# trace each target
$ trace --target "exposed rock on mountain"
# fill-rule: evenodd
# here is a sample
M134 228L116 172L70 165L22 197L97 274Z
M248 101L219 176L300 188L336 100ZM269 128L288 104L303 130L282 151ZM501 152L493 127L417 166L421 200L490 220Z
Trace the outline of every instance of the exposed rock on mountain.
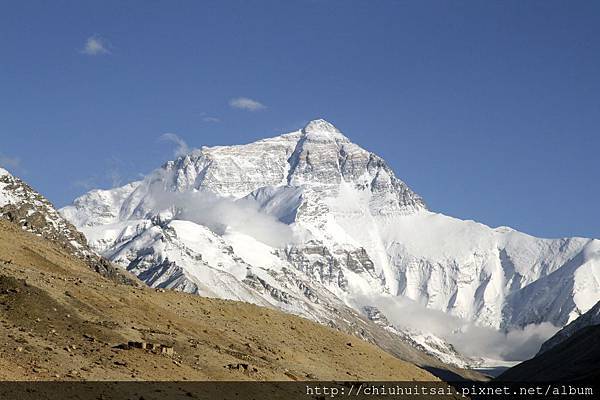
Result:
M20 226L24 230L36 234L50 241L59 245L73 255L85 261L88 266L102 275L119 281L137 284L137 280L125 273L89 248L85 236L80 232L69 222L62 217L48 200L20 179L11 175L8 171L0 168L0 219L5 219Z

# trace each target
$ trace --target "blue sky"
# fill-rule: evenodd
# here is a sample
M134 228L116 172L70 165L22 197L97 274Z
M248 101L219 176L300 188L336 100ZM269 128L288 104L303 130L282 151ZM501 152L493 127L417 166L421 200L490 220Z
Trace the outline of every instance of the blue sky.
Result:
M320 116L333 122L355 142L383 156L402 179L425 198L431 209L462 218L474 219L493 226L508 225L535 235L549 237L574 235L600 237L600 2L586 1L319 1L112 1L0 2L0 162L61 206L93 187L107 187L132 180L172 158L174 144L158 138L166 132L175 133L192 146L242 143L301 127L306 121Z

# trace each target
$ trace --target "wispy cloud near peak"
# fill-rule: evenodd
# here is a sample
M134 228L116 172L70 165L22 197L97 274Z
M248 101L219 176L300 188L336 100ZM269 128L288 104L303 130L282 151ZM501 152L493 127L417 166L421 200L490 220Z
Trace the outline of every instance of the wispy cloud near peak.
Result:
M105 40L97 36L90 36L86 41L81 53L94 56L99 55L111 53L108 48L108 45Z
M261 110L266 109L265 105L258 101L250 98L244 97L238 97L230 100L229 105L234 108L250 111L257 111Z
M19 157L11 157L1 154L0 155L0 167L4 167L15 170L16 169L20 168L21 164L21 161Z

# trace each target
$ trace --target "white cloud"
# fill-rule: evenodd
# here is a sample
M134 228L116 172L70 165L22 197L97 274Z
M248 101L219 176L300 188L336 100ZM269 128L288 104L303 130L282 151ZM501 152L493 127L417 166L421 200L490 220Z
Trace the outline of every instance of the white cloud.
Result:
M21 164L21 161L19 157L11 157L0 154L0 167L4 167L9 168L14 170L19 168Z
M283 247L296 241L292 228L260 210L259 204L252 199L242 199L236 200L218 196L210 192L196 192L192 191L176 192L168 192L161 184L153 184L151 188L152 214L157 215L166 210L172 211L176 219L190 221L207 227L217 234L222 235L226 234L230 229L251 236L257 240L273 247ZM164 171L157 171L158 174L164 174Z
M190 149L186 142L177 135L173 133L166 133L160 136L160 140L172 142L177 146L173 154L177 157L188 154L190 153Z
M81 51L83 54L92 55L92 56L106 54L110 53L107 43L101 38L97 36L92 36L87 39L83 49Z
M127 175L124 177L121 171L123 170L127 171L133 169L134 167L132 163L128 163L114 156L108 158L104 160L105 165L103 174L99 174L74 180L71 184L74 187L81 188L87 191L97 188L102 187L116 188L122 186L125 179L127 179Z
M234 108L250 111L258 111L266 108L266 106L258 101L250 98L244 97L237 97L239 98L234 98L229 101L229 105Z
M219 118L208 116L203 117L203 119L204 122L216 123L220 122L220 120Z
M121 173L121 169L123 162L119 159L115 157L111 157L106 161L108 165L106 172L106 177L110 182L111 188L114 188L122 186L122 181L123 181Z
M91 190L97 187L98 185L95 177L89 177L85 178L79 179L74 180L71 184L72 186L77 188L81 188L87 191Z

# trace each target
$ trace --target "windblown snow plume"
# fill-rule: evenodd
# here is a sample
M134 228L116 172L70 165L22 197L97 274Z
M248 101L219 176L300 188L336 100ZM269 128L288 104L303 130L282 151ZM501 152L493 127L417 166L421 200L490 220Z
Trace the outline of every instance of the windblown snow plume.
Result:
M176 134L174 133L165 133L160 136L160 140L174 143L176 146L174 153L175 156L178 157L188 154L191 150L185 141Z

